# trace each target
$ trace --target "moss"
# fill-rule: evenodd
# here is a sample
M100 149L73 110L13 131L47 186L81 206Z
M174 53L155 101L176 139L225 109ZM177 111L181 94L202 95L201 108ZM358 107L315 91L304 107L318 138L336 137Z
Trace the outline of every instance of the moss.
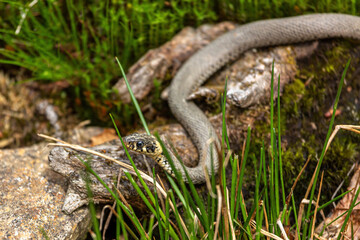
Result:
M153 81L154 88L152 96L152 104L153 106L157 106L162 103L161 98L161 93L164 87L162 85L162 81L159 80L155 78Z
M298 117L299 115L299 101L301 100L305 93L305 87L304 83L300 80L299 79L295 79L293 83L286 87L283 97L281 99L282 111L282 115L286 115L290 114L294 117Z
M311 162L303 174L296 190L296 194L302 197L305 192L316 166L318 158L323 147L330 120L323 115L331 109L345 63L352 56L353 61L346 78L347 81L339 103L340 114L336 119L335 124L355 124L359 122L360 113L360 105L356 96L360 95L360 84L352 76L358 62L359 48L354 48L349 42L325 41L320 44L320 49L310 58L299 62L299 71L294 81L285 87L281 100L281 130L283 151L282 158L286 189L290 188L308 157L311 156ZM346 176L360 149L358 144L353 144L360 142L360 135L347 132L340 132L335 138L325 157L322 168L326 172L324 181L326 189L323 194L323 199L329 199L337 186ZM269 139L270 121L264 119L271 119L268 110L261 120L255 123L255 128L253 134L256 138ZM253 151L259 151L261 142L253 138ZM275 120L277 115L275 110Z

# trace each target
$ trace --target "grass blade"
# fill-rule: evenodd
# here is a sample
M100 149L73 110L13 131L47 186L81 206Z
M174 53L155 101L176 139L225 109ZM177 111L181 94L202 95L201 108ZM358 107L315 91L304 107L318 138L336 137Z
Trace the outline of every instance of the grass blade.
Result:
M128 81L125 73L120 62L116 56L115 58L118 64L125 82L129 93L132 101L135 107L139 117L147 134L150 135L150 132L147 126L146 121L143 115L139 105L135 97Z
M345 78L347 70L348 70L350 63L350 59L349 59L346 65L344 70L339 84L335 101L333 108L333 113L330 122L329 127L322 152L318 162L318 166L316 170L314 181L312 187L310 196L309 200L311 203L314 198L314 196L316 185L322 162L324 158L326 146L332 131L333 126L335 118L335 114L337 109L337 106L339 101L342 88ZM306 214L306 219L310 219L311 208L312 204L309 204ZM308 232L306 230L308 226L306 223L304 227L304 232ZM306 236L306 234L303 234L303 240Z

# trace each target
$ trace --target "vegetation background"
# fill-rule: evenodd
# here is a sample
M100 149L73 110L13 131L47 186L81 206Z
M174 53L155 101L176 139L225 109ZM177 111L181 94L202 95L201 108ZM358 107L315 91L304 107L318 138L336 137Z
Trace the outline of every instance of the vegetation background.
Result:
M144 54L148 50L159 46L170 39L185 26L191 26L195 27L201 24L227 20L234 21L240 24L261 19L275 18L298 15L314 12L340 12L352 14L356 14L360 8L360 2L353 0L322 0L318 1L296 0L278 0L274 1L266 0L227 0L223 1L211 0L154 1L148 0L115 0L93 1L55 0L11 1L1 0L0 5L0 61L2 69L9 69L9 65L22 67L26 72L26 81L53 82L64 81L70 85L60 97L73 105L83 117L109 122L108 113L113 112L127 114L128 110L118 99L114 98L112 87L119 77L119 71L114 56L118 57L125 70ZM129 124L132 119L128 116L120 116L123 120L122 124Z

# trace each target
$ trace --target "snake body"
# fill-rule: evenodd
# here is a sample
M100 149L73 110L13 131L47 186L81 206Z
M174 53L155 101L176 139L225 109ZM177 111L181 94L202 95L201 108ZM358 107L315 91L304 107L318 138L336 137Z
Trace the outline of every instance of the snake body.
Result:
M212 167L216 173L219 166L219 160L216 149L220 146L219 141L215 131L211 124L203 112L192 102L186 100L189 95L213 74L227 63L235 59L245 51L254 48L295 43L328 38L348 38L360 40L360 17L342 14L311 14L302 16L258 21L243 25L223 35L196 53L184 64L171 82L168 101L172 113L188 132L199 153L199 164L193 168L185 167L193 183L200 183L205 181L205 176L204 167L211 173ZM141 146L141 148L136 147L137 142L153 142L154 151L151 156L167 171L173 175L171 168L163 154L155 138L146 135L137 134L131 135L127 139L128 146L133 146L132 150L142 152L146 154L150 150L148 145ZM182 166L173 153L169 151L171 157L177 170L182 174L184 180L187 180L186 175ZM214 139L213 144L208 143L208 139Z

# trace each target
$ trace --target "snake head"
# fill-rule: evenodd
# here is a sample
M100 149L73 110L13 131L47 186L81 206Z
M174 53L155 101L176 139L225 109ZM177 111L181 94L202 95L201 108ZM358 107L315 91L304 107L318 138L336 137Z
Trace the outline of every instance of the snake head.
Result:
M141 153L151 157L155 157L162 153L162 149L159 143L155 137L151 135L148 135L144 133L134 133L123 138L125 144L127 148L133 151Z

